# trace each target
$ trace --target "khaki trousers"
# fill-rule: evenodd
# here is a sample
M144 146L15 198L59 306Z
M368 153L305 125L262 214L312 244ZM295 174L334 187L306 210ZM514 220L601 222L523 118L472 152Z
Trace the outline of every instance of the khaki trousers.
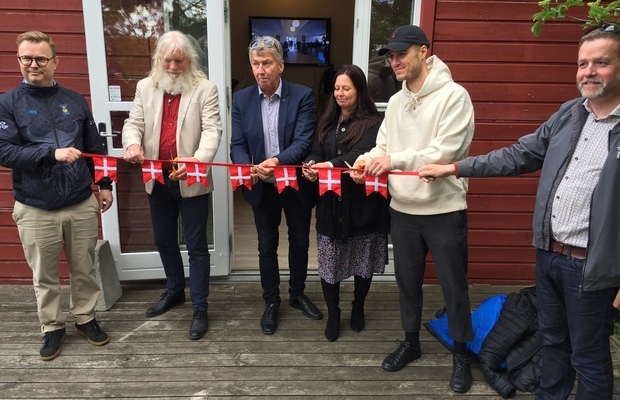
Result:
M96 316L94 311L100 292L94 269L95 249L98 237L98 202L94 195L82 203L54 211L49 211L29 206L15 201L13 218L17 225L26 260L33 272L33 282L37 303L38 316L44 332L60 329L64 327L66 318L61 309L61 301L59 277L59 267L61 251L64 247L65 255L70 268L70 286L72 301L70 311L78 324L83 324L92 320Z

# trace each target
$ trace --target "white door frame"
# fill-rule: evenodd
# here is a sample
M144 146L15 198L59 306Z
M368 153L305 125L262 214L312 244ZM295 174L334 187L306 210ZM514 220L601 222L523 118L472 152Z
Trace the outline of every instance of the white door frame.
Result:
M210 79L219 89L221 116L223 123L223 132L219 150L215 158L215 162L227 162L230 125L230 109L228 100L230 91L230 72L226 65L230 65L228 7L228 0L204 0L207 11L207 35L209 42L209 63ZM111 127L110 111L129 111L132 106L132 101L110 102L108 92L108 80L96 77L107 77L105 46L101 2L97 0L82 0L90 82L91 103L94 118L97 123L104 122L107 127ZM120 280L136 280L166 278L160 258L156 251L149 252L121 253L118 201L115 201L110 209L102 215L103 238L109 241ZM230 270L230 245L232 233L232 200L228 172L225 168L213 168L213 178L215 190L212 192L214 237L214 248L211 252L211 275L228 275ZM110 156L122 157L122 150L112 148L112 137L106 137ZM188 260L187 251L182 252L187 277L188 271Z

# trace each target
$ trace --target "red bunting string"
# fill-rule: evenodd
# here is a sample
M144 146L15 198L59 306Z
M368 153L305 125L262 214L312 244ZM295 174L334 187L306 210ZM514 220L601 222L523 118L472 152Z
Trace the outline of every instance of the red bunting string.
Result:
M252 190L251 165L210 162L211 163L197 162L185 162L187 171L187 182L188 186L199 183L208 189L208 166L219 166L228 168L233 192L240 186L245 186L248 190ZM323 168L317 168L319 181L319 194L321 195L330 190L341 197L341 175L343 171L364 171L359 169L332 167ZM112 181L117 182L117 161L123 158L94 154L83 153L82 156L92 158L95 166L95 182L104 177L109 177ZM418 171L390 171L390 172L376 177L366 176L365 186L367 195L377 192L387 198L387 187L388 175L401 175L418 176ZM287 187L298 190L296 170L300 166L281 165L269 167L274 169L274 173L279 193ZM154 180L164 183L164 178L162 168L162 160L151 160L145 159L142 165L143 183Z

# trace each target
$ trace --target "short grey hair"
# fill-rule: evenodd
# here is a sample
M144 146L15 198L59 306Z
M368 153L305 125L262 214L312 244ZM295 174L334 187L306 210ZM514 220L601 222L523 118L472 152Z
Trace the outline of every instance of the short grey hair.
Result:
M272 54L275 59L278 63L283 61L283 49L281 44L276 38L269 36L263 36L257 38L253 40L248 47L249 56L250 62L253 52L260 57L266 53ZM265 46L264 42L271 40L274 42L274 46L270 47Z

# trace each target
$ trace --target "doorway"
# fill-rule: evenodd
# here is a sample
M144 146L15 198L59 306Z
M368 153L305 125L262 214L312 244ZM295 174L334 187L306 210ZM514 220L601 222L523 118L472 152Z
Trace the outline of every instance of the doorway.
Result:
M148 75L151 55L156 39L168 30L178 29L194 37L209 78L219 89L223 136L215 161L221 163L229 163L230 107L234 91L255 83L247 58L247 45L250 40L250 17L277 17L294 21L319 19L329 21L329 37L311 40L308 35L300 34L283 35L301 43L286 40L293 50L303 51L313 59L326 60L326 46L329 46L329 64L297 65L292 62L286 64L283 78L315 89L318 110L330 94L330 81L326 78L331 66L354 63L370 75L376 63L376 51L395 26L419 21L420 2L412 0L344 0L337 2L330 0L268 0L257 2L242 0L95 0L82 0L86 35L93 115L106 138L110 156L122 157L120 133L130 110L137 81ZM113 208L102 216L103 236L110 243L121 280L161 278L165 276L150 233L150 214L140 172L119 163L119 180L115 185L116 200ZM214 189L210 214L209 244L211 253L211 275L243 274L258 276L257 238L251 208L243 199L241 191L232 192L227 168L214 167ZM281 265L287 266L286 224L282 223L280 253ZM310 272L316 271L316 234L312 228L310 250ZM385 110L385 99L376 98L379 110ZM389 273L394 270L391 264L385 270ZM187 266L187 255L184 251L184 259Z

